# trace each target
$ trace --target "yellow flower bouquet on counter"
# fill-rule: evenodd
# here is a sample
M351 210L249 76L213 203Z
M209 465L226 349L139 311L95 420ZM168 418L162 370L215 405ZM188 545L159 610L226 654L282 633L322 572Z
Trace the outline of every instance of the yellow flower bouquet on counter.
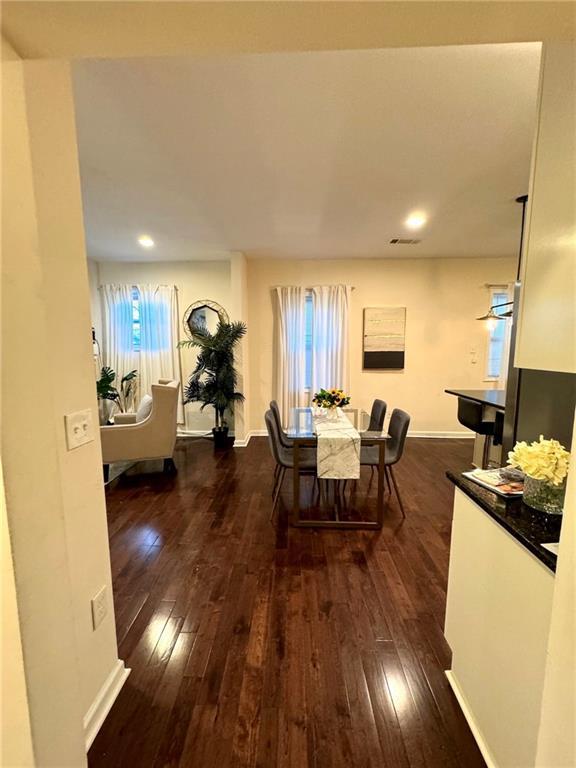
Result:
M551 439L545 439L541 434L539 441L535 441L530 444L524 441L518 442L508 456L508 464L519 469L525 474L523 500L528 506L547 513L556 514L562 514L565 492L565 483L569 468L570 454L558 441Z
M320 408L331 409L339 407L344 407L350 403L350 397L345 394L343 390L334 388L332 389L321 389L313 395L312 402L313 404Z

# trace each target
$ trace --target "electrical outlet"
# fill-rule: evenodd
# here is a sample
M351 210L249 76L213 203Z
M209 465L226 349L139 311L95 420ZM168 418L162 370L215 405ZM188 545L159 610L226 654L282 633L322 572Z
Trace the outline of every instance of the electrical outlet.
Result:
M103 586L99 592L93 597L91 601L92 615L93 629L96 629L106 616L108 612L107 595L107 587Z
M92 413L90 409L84 410L65 415L65 423L67 446L68 450L70 451L94 440L94 433L92 421Z

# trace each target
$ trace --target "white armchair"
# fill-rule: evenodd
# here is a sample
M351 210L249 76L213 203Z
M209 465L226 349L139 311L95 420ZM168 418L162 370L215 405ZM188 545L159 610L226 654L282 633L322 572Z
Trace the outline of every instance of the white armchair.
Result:
M179 382L161 378L159 383L152 386L152 406L149 415L138 421L138 414L119 414L115 419L115 425L100 426L105 480L108 475L108 465L113 462L126 461L136 461L154 459L164 459L164 470L174 468L172 457L176 440L178 395L180 386Z

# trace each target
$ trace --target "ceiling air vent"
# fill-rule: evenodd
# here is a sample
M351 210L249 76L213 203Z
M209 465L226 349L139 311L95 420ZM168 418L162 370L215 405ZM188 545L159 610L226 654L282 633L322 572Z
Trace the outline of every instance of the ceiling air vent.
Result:
M413 245L418 244L422 241L419 239L412 239L398 238L394 238L390 240L390 244Z

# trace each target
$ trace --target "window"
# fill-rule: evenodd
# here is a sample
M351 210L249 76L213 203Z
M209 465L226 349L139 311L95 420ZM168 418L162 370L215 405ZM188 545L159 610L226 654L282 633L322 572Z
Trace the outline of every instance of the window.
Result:
M487 379L499 379L503 373L503 369L507 364L507 359L505 359L505 352L508 346L509 320L495 320L489 328L489 332L487 356ZM503 287L492 287L490 290L490 305L496 307L505 304L509 301L509 296L507 290ZM501 311L507 311L508 306ZM495 310L497 314L499 310Z
M140 352L140 299L139 292L136 286L132 286L132 343L133 351Z
M312 358L313 336L313 296L311 291L307 291L305 299L305 379L304 384L307 391L311 390L312 386Z

